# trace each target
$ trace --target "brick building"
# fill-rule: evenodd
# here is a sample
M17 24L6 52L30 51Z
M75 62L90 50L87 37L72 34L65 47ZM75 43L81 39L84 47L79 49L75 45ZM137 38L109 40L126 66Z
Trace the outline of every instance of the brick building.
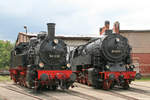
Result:
M141 31L137 30L139 31L133 30L121 30L121 32L120 30L121 34L129 39L129 42L132 47L132 49L133 63L134 63L136 67L136 71L140 72L143 76L150 76L150 30L145 30Z
M136 71L141 73L144 76L150 76L150 30L142 30L144 31L137 30L139 31L133 30L120 30L121 35L122 35L128 38L129 40L129 42L132 47L132 54L133 62L136 67ZM64 40L68 47L68 52L74 48L75 47L79 45L86 44L92 37L88 36L90 37L70 36L56 36L56 37ZM22 33L19 33L18 37L20 37L20 40L17 41L28 41L28 37L27 39L26 37L26 34ZM32 34L28 34L27 36L30 37L34 37L37 35Z
M120 34L128 38L129 42L132 47L132 56L133 62L136 68L135 69L136 71L141 73L144 76L150 76L150 30L120 30ZM68 45L69 50L72 49L77 46L83 44L87 43L92 37L71 37L57 36L60 38L64 40Z

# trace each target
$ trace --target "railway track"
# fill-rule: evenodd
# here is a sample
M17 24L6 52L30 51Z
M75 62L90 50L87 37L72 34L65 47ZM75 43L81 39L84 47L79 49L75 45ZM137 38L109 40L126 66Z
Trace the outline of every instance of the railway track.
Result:
M96 97L86 94L72 90L63 90L65 91L61 90L55 90L57 91L52 92L54 91L49 91L50 90L46 91L43 90L42 92L38 92L35 94L39 96L34 96L33 91L30 90L30 89L22 87L18 85L14 86L12 86L8 84L7 83L7 87L5 86L0 86L1 87L2 87L9 90L22 94L28 96L32 97L38 100L43 100L52 98L50 99L55 100L61 100L53 96L53 93L56 92L59 93L60 92L68 94L68 95L77 97L86 100L84 99L89 100L103 100L101 99ZM26 92L28 93L23 93ZM29 93L31 94L28 94ZM44 98L41 98L42 97Z
M22 91L17 90L8 86L7 87L5 86L0 86L1 87L5 89L10 90L17 93L27 96L31 97L38 100L45 100L41 98L36 96L30 95L32 94L25 93Z
M74 96L84 99L89 100L101 100L103 99L97 98L95 97L90 95L79 92L77 92L73 90L56 90L55 92L63 92L68 94ZM46 96L46 97L50 97L54 100L60 100L56 98L51 95L51 93L47 93L48 91L43 91L41 92L40 93L40 94ZM17 87L21 88L23 87L19 86ZM51 92L55 93L53 91L50 91ZM26 89L28 90L27 87Z
M102 99L92 96L91 96L87 94L82 93L71 90L56 90L55 92L56 92L60 95L63 95L61 94L62 92L64 96L65 95L67 98L68 96L71 97L76 98L76 100L79 98L79 99L84 100L102 100ZM44 94L46 96L53 95L54 92L53 91L49 92L42 92L42 94ZM62 100L60 99L62 98L58 99L56 100ZM52 94L51 95L51 93L52 93ZM60 97L61 97L62 96L60 96ZM58 96L58 98L59 98L59 97Z
M7 83L7 87L5 86L0 86L1 87L6 89L9 90L22 94L26 96L29 96L38 100L44 100L49 99L56 100L60 100L52 96L42 92L38 92L34 93L36 92L31 89L27 89L29 88L22 87L18 85L14 86L12 86L8 84ZM36 96L35 97L35 95L36 95Z
M122 94L117 92L113 90L111 90L106 92L110 93L109 94L114 96L118 96L125 99L130 100L138 100L138 99L133 97Z
M130 88L130 90L128 91L133 92L145 95L150 96L150 92L149 92L145 90L134 88Z
M65 91L68 93L68 94L82 98L88 100L101 100L103 99L99 98L86 94L72 90Z
M137 100L139 99L129 96L119 93L114 90L110 90L106 91L106 90L95 89L87 86L83 86L82 84L78 84L79 87L92 91L94 91L100 93L108 94L114 96L119 97L123 99L130 100Z
M114 97L114 98L116 97L121 99L132 100L139 100L139 98L135 96L135 97L131 94L138 94L136 95L140 94L144 96L144 95L148 97L150 97L150 91L145 90L133 87L132 87L128 90L124 90L116 88L108 91L99 89L95 89L91 87L81 84L77 83L75 84L80 88L76 89L64 90L64 91L59 89L55 91L45 90L39 91L41 92L35 93L33 92L32 89L25 88L18 85L14 85L8 84L6 83L5 85L1 86L0 87L4 88L8 90L12 90L11 91L19 93L26 96L31 97L37 100L50 100L48 99L57 100L61 100L61 98L65 96L66 99L68 97L73 98L71 97L83 100L104 100L103 95L104 93L105 97L109 96L110 97ZM140 85L132 84L133 85L139 86ZM91 94L94 93L95 93L95 95ZM141 84L140 86L142 86Z
M132 83L131 85L140 86L141 87L150 88L149 86L140 85Z
M58 100L60 99L58 99L52 95L49 94L45 92L40 91L36 92L31 89L25 88L26 87L22 87L18 85L16 86L20 89L22 90L20 91L25 91L25 92L29 91L27 92L34 95L38 95L38 97L41 97L45 99L43 100L47 99ZM16 89L18 88L14 87L12 88L16 88Z
M41 95L46 96L46 99L49 100L49 99L56 100L60 100L58 99L57 98L52 96L52 95L45 93L41 93ZM44 98L45 98L45 97L44 96Z

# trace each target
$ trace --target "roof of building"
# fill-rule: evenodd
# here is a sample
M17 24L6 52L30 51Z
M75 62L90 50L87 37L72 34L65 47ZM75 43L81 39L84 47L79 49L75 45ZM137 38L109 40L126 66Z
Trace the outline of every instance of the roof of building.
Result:
M76 35L56 35L57 38L64 39L68 39L79 40L83 39L81 40L88 40L92 38L92 35L90 36ZM41 32L37 33L27 33L27 34L24 32L19 32L19 35L23 35L29 37L36 37L38 33L39 34Z
M120 33L150 33L150 30L120 30Z
M86 35L69 35L63 34L65 35L61 34L61 35L56 34L56 37L61 39L70 40L70 39L73 40L87 40L87 41L94 37L100 37L100 35L98 34L91 34L84 36ZM150 30L120 30L120 33L150 33ZM42 33L44 32L40 32L34 33L36 32L32 33L34 32L28 32L27 34L24 32L19 32L20 35L22 35L26 36L30 38L31 37L35 37L38 35L36 34ZM46 32L45 32L43 33L48 33Z

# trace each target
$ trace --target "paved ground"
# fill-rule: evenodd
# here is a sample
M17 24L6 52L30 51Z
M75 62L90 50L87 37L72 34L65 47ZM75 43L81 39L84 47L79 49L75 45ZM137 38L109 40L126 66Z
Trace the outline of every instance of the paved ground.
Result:
M59 89L55 91L49 91L43 90L43 91L38 93L34 93L32 90L22 87L21 87L10 82L0 83L0 100L150 100L150 81L146 81L148 82L133 82L130 86L132 87L128 90L118 89L119 88L107 91L98 89L95 89L91 87L77 83L74 83L79 87L72 88L69 90L64 91Z

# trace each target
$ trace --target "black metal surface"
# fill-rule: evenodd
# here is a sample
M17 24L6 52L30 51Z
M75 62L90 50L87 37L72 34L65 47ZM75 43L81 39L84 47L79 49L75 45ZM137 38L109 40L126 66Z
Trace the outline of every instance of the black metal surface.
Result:
M102 46L101 49L102 47L102 52L104 56L107 60L115 62L116 60L116 62L118 61L122 61L130 52L130 47L128 43L128 40L124 37L120 35L116 34L112 34L108 36L103 40ZM118 39L118 43L117 41Z
M23 43L23 42L16 46L15 47L12 51L11 54L11 67L23 66L26 67L30 65L30 66L35 67L41 69L48 69L57 70L62 69L61 67L66 65L66 61L67 49L66 45L63 40L59 39L57 39L58 43L55 43L54 40L56 39L55 36L55 23L49 23L47 24L48 28L48 34L42 33L43 34L38 34L37 37L31 38L29 42ZM45 67L44 68L40 68L38 64L42 62L43 63Z
M66 60L65 57L66 59L67 50L66 45L62 40L58 40L58 44L54 44L54 42L50 40L47 41L46 39L41 45L40 49L39 50L39 56L42 62L43 62L48 65L57 65L61 64L59 65L64 65L66 64Z
M55 35L55 23L49 23L47 24L48 30L48 38L53 39L54 39Z
M124 71L126 70L125 66L128 64L131 64L132 60L131 62L130 56L131 48L128 42L127 38L126 38L121 35L117 34L113 34L112 31L108 31L111 32L107 35L103 35L102 37L98 38L92 40L88 43L87 44L78 46L77 48L70 52L69 61L70 64L75 67L84 66L91 66L97 68L102 71ZM79 68L71 68L76 70ZM105 67L108 66L109 66L109 68Z

